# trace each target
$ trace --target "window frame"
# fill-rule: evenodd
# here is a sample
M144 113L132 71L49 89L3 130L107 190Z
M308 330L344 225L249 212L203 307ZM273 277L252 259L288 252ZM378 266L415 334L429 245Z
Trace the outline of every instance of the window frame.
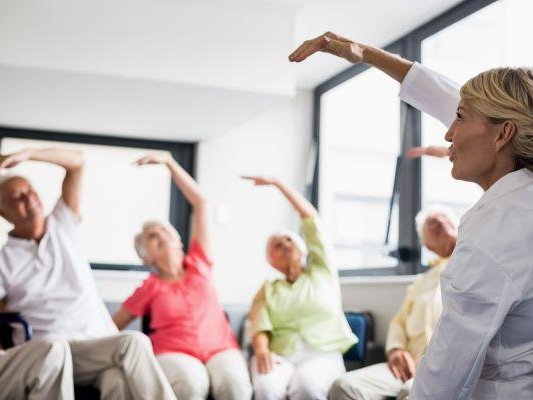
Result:
M404 260L399 260L397 267L343 269L339 271L339 276L375 276L408 275L416 274L427 270L427 266L421 265L421 247L413 220L421 208L422 186L422 164L420 159L411 160L402 156L398 198L399 216L398 249L411 254ZM456 23L476 12L494 3L499 0L466 0L382 48L410 60L421 62L421 49L423 40ZM310 190L310 200L315 207L319 209L320 141L321 96L346 81L355 77L371 67L364 64L357 64L346 69L326 80L313 89L313 99L312 140L316 150L313 177ZM421 145L422 128L421 123L421 112L399 99L400 103L400 128L398 134L401 140L400 147L401 154L405 153L408 148Z
M6 138L27 139L45 141L62 142L76 144L103 145L113 147L128 147L169 151L177 162L195 179L195 163L197 148L197 143L159 140L152 140L82 133L69 133L56 131L32 129L23 129L11 127L0 126L0 152L2 140ZM169 216L169 222L179 233L185 246L189 243L191 223L190 219L191 213L191 207L171 180ZM148 267L140 265L102 263L95 263L89 262L92 270L135 271L149 271Z

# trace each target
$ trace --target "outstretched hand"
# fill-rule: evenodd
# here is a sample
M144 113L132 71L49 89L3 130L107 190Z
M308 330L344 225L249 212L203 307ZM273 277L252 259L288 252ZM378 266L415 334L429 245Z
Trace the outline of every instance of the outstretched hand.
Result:
M363 61L363 49L361 45L348 39L336 34L332 32L327 32L315 38L306 41L297 48L293 53L289 55L289 61L294 62L300 62L317 52L325 52L343 58L352 63L356 64Z
M429 146L427 147L413 147L407 151L407 156L410 158L416 158L424 156L430 156L440 158L448 157L450 155L448 148L440 146Z
M149 154L140 158L133 162L133 164L138 166L149 165L164 164L168 163L171 159L170 155L166 154Z
M30 155L28 151L19 151L21 152L17 152L9 154L4 155L0 155L0 168L12 168L20 164L21 163L30 159Z
M242 179L249 180L253 182L255 186L274 185L277 183L277 180L273 178L270 178L258 176L241 176Z

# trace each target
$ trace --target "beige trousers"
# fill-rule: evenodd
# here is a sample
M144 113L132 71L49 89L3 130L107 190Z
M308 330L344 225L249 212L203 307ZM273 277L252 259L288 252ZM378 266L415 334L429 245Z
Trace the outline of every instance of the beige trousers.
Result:
M404 383L393 375L386 363L380 363L349 372L339 378L333 384L330 394L330 400L382 400L391 397L396 397L401 400L406 398L412 385L413 379Z
M20 399L39 400L70 400L74 398L72 375L72 360L68 343L64 341L36 340L9 349L5 351L0 350L0 399L16 400Z
M168 400L176 400L172 389L158 364L152 351L151 344L148 338L140 332L124 331L116 335L97 339L74 341L69 342L72 355L74 381L78 384L93 384L101 391L101 400Z
M211 357L205 364L196 358L183 353L167 353L158 355L157 359L169 381L177 397L181 400L203 400L208 396L211 386L211 391L215 400L250 400L252 396L252 389L246 363L242 354L239 350L233 349L220 352Z

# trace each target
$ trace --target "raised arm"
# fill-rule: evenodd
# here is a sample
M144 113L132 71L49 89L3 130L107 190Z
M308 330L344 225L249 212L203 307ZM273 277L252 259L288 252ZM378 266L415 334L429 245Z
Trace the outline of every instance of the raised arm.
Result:
M14 153L0 156L0 168L12 168L21 163L27 161L36 161L49 163L57 165L65 169L66 173L62 185L62 198L65 203L75 214L80 215L80 206L81 182L83 173L84 161L82 152L76 150L66 149L28 149Z
M429 146L427 147L414 147L410 148L407 152L407 156L410 158L418 158L424 156L430 156L438 158L442 158L449 157L450 153L447 147L439 146Z
M304 60L315 53L320 52L328 53L344 59L354 64L365 63L377 68L401 83L414 63L384 50L353 41L331 32L327 32L311 40L306 41L295 50L289 57L290 62L300 62Z
M331 32L327 32L319 37L306 41L289 56L289 60L293 62L300 62L317 52L326 52L345 59L354 64L364 63L377 68L401 83L400 98L412 106L436 118L449 128L455 119L456 109L460 100L459 91L460 85L440 74L425 67L380 49L352 41Z
M197 241L203 249L206 255L210 256L210 248L208 227L207 206L206 201L198 185L192 177L169 155L148 155L141 158L134 163L139 166L146 165L162 164L166 166L170 172L173 180L180 191L192 207L192 227L191 238Z
M299 214L302 219L316 216L317 211L312 204L308 201L299 193L295 190L289 187L279 180L278 179L255 176L242 176L243 179L250 180L257 186L266 186L268 185L276 187L285 197Z

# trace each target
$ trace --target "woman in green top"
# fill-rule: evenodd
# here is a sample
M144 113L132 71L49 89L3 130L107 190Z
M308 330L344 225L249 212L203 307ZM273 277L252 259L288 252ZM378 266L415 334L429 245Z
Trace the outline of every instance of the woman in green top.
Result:
M357 340L349 328L341 306L340 289L337 272L329 260L317 221L317 210L298 193L277 180L258 177L244 177L259 185L269 185L277 187L300 215L303 240L296 234L286 231L271 236L267 243L267 257L270 264L286 278L265 283L255 296L250 315L252 323L254 356L252 363L252 378L256 400L273 399L326 399L332 382L345 372L342 356Z

